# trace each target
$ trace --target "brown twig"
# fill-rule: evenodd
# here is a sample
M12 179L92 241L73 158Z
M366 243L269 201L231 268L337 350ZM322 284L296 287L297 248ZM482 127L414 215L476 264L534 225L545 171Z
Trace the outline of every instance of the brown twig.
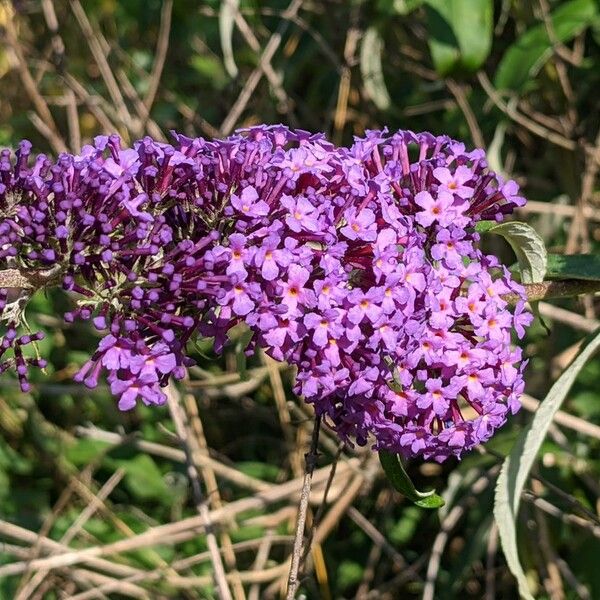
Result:
M367 519L357 508L351 507L348 510L348 517L366 533L376 546L380 548L390 559L396 568L404 570L412 571L412 567L409 566L404 558L392 545L387 539L375 526L369 519ZM412 576L416 578L416 572L412 572ZM390 490L384 490L386 493Z
M561 557L557 557L556 561L559 569L572 590L583 600L592 600L590 592L587 587L580 582L575 576L566 562Z
M488 540L486 552L485 574L485 593L484 600L495 600L496 596L496 574L494 564L498 548L499 534L497 523L493 522L488 535Z
M236 123L246 107L265 71L265 64L270 63L281 43L283 36L289 25L289 19L296 15L304 0L292 0L290 4L282 16L282 20L278 28L271 36L260 58L258 65L248 78L240 94L220 127L220 133L227 136L233 129Z
M89 564L99 557L122 553L159 544L181 543L195 537L204 530L204 518L199 514L169 524L156 526L130 538L99 546L94 546L75 551L61 547L61 555L33 560L28 564L14 564L0 566L0 577L21 573L29 566L33 569L47 568L52 569L77 564L84 562ZM253 496L238 500L210 513L210 519L213 524L225 522L233 516L249 511L260 509L296 495L302 489L303 479L294 479L262 492L258 492ZM358 468L359 463L358 459L351 459L338 466L336 476L341 481L348 477L349 473ZM327 467L315 471L313 481L314 485L326 481L331 470ZM11 524L0 520L0 534L8 535L14 530ZM27 531L35 539L37 534ZM48 540L56 547L61 545Z
M361 33L358 27L358 5L355 5L351 13L351 18L352 22L347 31L344 48L344 64L341 69L336 106L334 117L334 132L333 139L336 144L341 144L344 129L348 114L348 104L350 93L352 67L356 61L356 52Z
M594 424L560 410L555 415L554 420L557 424L587 436L600 440L600 426ZM522 405L527 410L534 413L540 405L540 401L524 393L521 398Z
M53 56L52 61L59 75L64 75L66 67L65 45L59 31L59 24L54 5L53 0L41 0L42 10L48 28L51 34L51 40ZM74 153L79 152L81 145L81 134L77 104L77 100L72 89L67 89L64 94L68 128L69 132L69 145Z
M77 100L74 92L70 89L65 91L65 97L67 101L66 106L66 111L69 134L70 147L75 154L81 151L81 131L79 121L79 117L77 105Z
M340 495L338 499L325 516L317 528L314 537L315 543L322 544L341 519L348 511L357 495L367 486L371 484L376 474L380 472L379 462L373 453L371 457L364 462L360 473L356 475L349 482L346 488Z
M313 475L318 458L318 443L321 420L321 416L316 414L309 452L305 456L305 473L301 493L298 511L297 523L292 554L292 558L288 577L287 600L294 600L298 586L298 575L303 549L303 540L311 486Z
M526 284L523 286L525 289L527 300L531 302L540 300L572 297L584 294L594 293L600 291L600 281L572 279L557 281L545 281L540 283ZM518 294L507 294L503 296L507 302L512 303L518 302L520 298Z
M18 38L13 18L13 12L12 7L9 2L4 2L3 5L7 17L4 24L7 41L17 60L17 67L22 84L36 111L36 119L32 121L40 131L48 140L55 152L67 152L67 147L63 139L60 135L53 117L46 102L40 93L36 84L30 72ZM40 122L45 127L40 127Z
M116 75L123 90L135 110L138 118L133 119L129 126L130 131L135 135L141 135L145 128L150 135L158 141L166 142L166 137L156 122L150 116L148 109L139 96L135 88L126 75L123 69L117 69Z
M38 532L38 537L35 544L32 545L27 560L30 561L38 557L42 548L42 541L50 532L59 514L64 510L71 498L75 490L75 478L72 478L68 485L64 489L55 503L51 512L47 515ZM27 588L30 572L26 570L20 581L17 595L19 595L21 588ZM78 477L85 478L92 473L94 465L90 463Z
M202 519L208 548L210 552L215 584L217 588L220 600L233 600L229 587L214 530L214 526L210 518L210 512L204 500L200 485L199 471L193 459L193 455L190 447L189 434L184 415L178 397L179 395L171 383L167 391L167 402L177 435L186 454L188 475L192 486L192 490L197 510Z
M472 485L467 495L449 511L442 522L440 530L435 539L432 548L431 555L427 570L426 581L423 593L422 600L434 600L435 584L440 566L440 562L450 534L469 506L477 502L477 495L481 494L488 486L493 478L496 476L500 469L500 465L496 465L479 477Z
M262 540L259 547L252 567L257 571L263 569L268 559L272 545L273 534L273 530L268 530ZM260 589L259 584L253 584L248 595L248 600L259 600Z
M566 253L569 254L575 252L577 245L577 238L579 234L587 239L587 229L585 223L585 218L584 209L588 204L592 196L597 175L600 168L600 130L599 128L594 144L591 148L587 148L585 159L585 167L581 182L581 192L577 201L575 217L570 230L566 246Z
M93 515L98 509L101 503L106 500L121 480L125 474L124 469L118 469L107 481L95 496L91 499L86 507L61 538L59 544L68 545L74 538L84 525ZM40 570L36 574L25 586L23 586L15 598L15 600L28 600L37 587L44 579L48 575L48 571L44 570Z
M185 463L186 459L185 453L181 450L160 444L122 435L96 428L88 428L80 426L75 429L75 435L90 438L116 445L126 443L141 451L181 463ZM199 456L198 460L200 464L209 467L220 477L244 489L255 491L263 491L273 488L271 484L249 476L208 456Z
M596 538L600 538L600 526L593 523L583 518L576 515L564 512L553 504L542 498L538 497L533 493L529 491L523 491L523 498L524 500L531 503L553 517L560 519L562 522L580 527L590 533Z
M291 418L289 409L279 367L277 362L261 350L261 358L263 363L267 368L269 377L282 430L286 443L290 465L292 472L295 477L299 477L302 473L302 467L299 452L295 452L294 436L294 429L291 423Z
M547 575L543 577L543 584L550 600L564 600L565 596L564 589L560 572L556 562L557 557L550 540L550 534L548 524L542 511L538 507L534 507L534 513L535 521L537 525L538 537L539 557L543 564L543 569ZM537 481L532 481L532 487L537 493L541 493L543 490L542 484Z
M117 111L121 123L126 126L131 123L132 118L128 110L118 84L109 64L102 47L95 33L84 9L79 0L69 0L69 3L100 72Z
M287 113L292 122L295 120L292 108L292 102L289 97L282 84L282 77L276 73L270 62L264 64L264 73L272 87L274 93L279 104L279 109ZM254 33L243 16L239 8L235 8L235 22L239 30L252 50L258 55L261 50L260 44Z
M164 0L162 7L159 31L154 63L150 74L147 92L146 92L143 102L149 114L153 104L158 90L165 63L169 45L173 4L173 0Z
M551 131L539 124L529 119L520 113L513 107L509 104L505 103L498 92L494 88L486 74L481 71L476 75L482 87L491 100L497 107L514 121L521 125L536 135L568 150L575 150L577 146L575 142L566 138L558 133Z
M32 545L38 543L45 552L69 553L73 551L71 548L46 537L39 537L37 533L23 528L8 522L0 520L0 535L27 543ZM95 557L82 560L85 564L120 578L141 574L144 572L139 569L101 558ZM24 572L28 563L25 560L23 565L19 565L18 569L10 568L12 574L16 574ZM13 567L11 564L6 566Z
M321 521L323 513L327 504L328 496L335 477L336 469L344 447L344 444L341 443L331 465L331 470L330 475L325 485L323 496L313 520L311 524L304 551L302 560L306 560L309 551L313 541L314 534Z
M594 331L600 327L600 320L587 317L548 303L540 302L538 306L539 311L542 316L565 324L577 329L590 333Z
M446 80L446 86L455 99L464 116L470 131L472 140L476 147L481 148L485 148L485 141L477 120L470 105L465 91L464 86L450 78Z
M183 570L210 560L210 552L204 550L204 552L188 557L180 559L172 563L173 568L177 570ZM233 544L233 547L236 552L242 552L248 550L253 550L258 546L260 553L260 548L263 544L264 538L247 540ZM273 533L270 537L271 546L278 545L282 545L286 546L293 544L293 537L289 535L277 535ZM224 552L222 548L220 553Z
M117 126L111 120L104 109L99 105L106 104L104 99L98 96L90 94L86 88L71 74L65 73L63 77L66 84L76 95L80 102L84 103L90 112L106 134L117 132ZM107 106L104 108L111 108Z
M199 415L196 400L192 394L186 393L183 397L183 402L189 423L189 434L190 448L195 462L198 466L205 484L210 505L214 509L222 508L223 504L214 470L208 465L199 461L200 454L208 458L209 450L204 433L203 425ZM220 538L224 557L228 568L232 576L233 588L233 593L236 600L245 600L245 593L240 579L236 575L237 571L236 558L231 539L227 531L221 531ZM233 518L226 524L235 530L237 526Z
M240 572L239 575L244 584L266 583L279 578L286 565L277 565L258 571L248 571ZM174 580L169 580L170 584L180 589L188 589L196 587L207 586L211 585L212 581L212 575L196 576L180 577ZM69 600L89 600L97 597L96 593L99 591L104 592L112 592L117 590L119 582L114 582L75 596L68 596ZM149 574L145 573L137 578L133 576L125 580L127 582L134 582L142 580L148 580L155 581L162 578L160 573ZM231 579L231 575L227 575L227 579Z
M549 214L554 216L571 218L575 217L577 210L576 206L547 202L528 200L526 205L517 209L517 213L530 214L528 213L541 214ZM587 219L598 222L600 222L600 211L589 206L584 206L583 212Z

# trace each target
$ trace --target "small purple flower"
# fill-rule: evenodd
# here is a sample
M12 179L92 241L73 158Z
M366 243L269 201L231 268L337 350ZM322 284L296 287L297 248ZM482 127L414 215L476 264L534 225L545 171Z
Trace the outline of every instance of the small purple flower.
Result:
M475 192L474 188L464 185L466 183L472 180L473 176L473 171L466 166L462 165L457 167L455 171L451 172L449 168L441 167L433 169L433 175L442 185L444 189L451 193L459 196L464 199L471 198Z
M233 207L247 217L259 217L268 215L269 211L269 205L263 200L259 199L259 195L254 187L245 187L242 191L240 195L232 194L231 199L231 203Z
M159 342L154 345L148 354L138 354L132 357L130 363L129 368L132 373L141 377L154 377L158 379L163 376L170 374L176 369L177 363L175 353L169 352L169 348L166 344Z
M138 397L147 405L163 405L166 401L166 396L159 389L155 375L141 374L138 376L132 375L125 380L116 378L110 384L112 394L120 396L118 404L119 409L123 411L127 411L135 408Z
M278 248L279 244L279 238L275 236L268 237L256 252L254 256L254 264L260 268L262 277L268 281L274 281L280 274L280 270L289 266L293 258L293 253L289 250L285 248Z
M244 316L254 309L255 305L248 292L248 287L241 283L235 285L230 293L233 297L233 302L232 306L234 313L240 316Z
M110 334L101 339L97 350L102 354L101 363L110 371L115 371L128 368L131 363L132 356L131 349L131 344L125 340L116 338Z
M308 200L301 196L296 199L289 196L284 196L281 200L281 204L284 208L288 209L289 213L285 220L288 227L294 232L299 233L303 231L314 232L319 231L318 212L312 204Z
M372 288L366 293L359 290L353 290L348 296L348 302L352 305L348 312L348 320L355 325L360 324L366 317L371 323L375 323L383 315L383 309L381 305L383 299L384 293L380 288Z
M347 238L351 240L375 241L377 237L375 220L375 216L372 210L365 208L358 212L352 209L347 212L345 217L348 224L341 228L341 233Z
M344 331L344 327L339 322L339 311L332 309L324 311L322 315L317 313L307 313L303 320L304 324L308 330L313 332L312 339L315 345L322 348L327 346L330 339L339 339Z
M235 233L229 237L230 247L230 261L226 271L226 275L238 275L241 279L245 279L248 274L246 267L252 258L253 252L246 247L247 241L246 237L243 234Z
M422 210L418 212L415 218L418 223L424 227L429 227L435 222L444 227L450 225L455 215L451 208L454 202L452 195L446 192L441 191L434 197L430 192L422 191L415 195L414 201Z
M288 314L293 314L297 312L298 304L301 303L310 306L314 303L314 295L311 290L304 288L309 278L309 271L303 267L293 264L288 268L288 277L286 282L282 284L283 289L282 302L288 309Z

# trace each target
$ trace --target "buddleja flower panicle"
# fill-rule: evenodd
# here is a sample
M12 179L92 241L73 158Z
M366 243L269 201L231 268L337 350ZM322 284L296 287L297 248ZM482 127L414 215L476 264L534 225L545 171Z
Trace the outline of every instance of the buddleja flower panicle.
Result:
M166 400L161 389L171 377L182 378L192 362L185 348L197 334L213 337L217 352L223 349L232 328L244 322L254 334L248 352L259 346L274 358L297 366L296 390L347 442L368 443L409 456L418 455L439 460L461 453L484 441L518 408L524 364L520 349L511 347L510 334L514 328L521 337L531 317L524 309L524 292L495 258L481 253L474 227L480 219L500 219L524 202L514 182L505 182L489 170L482 150L468 152L460 142L426 133L370 131L348 148L336 148L321 135L277 126L259 126L239 131L227 139L210 141L176 134L174 144L158 143L147 137L124 149L118 136L98 137L78 155L62 154L54 163L41 156L28 168L29 144L22 143L12 163L6 150L0 156L0 266L27 269L57 269L64 288L80 300L66 320L90 320L103 337L94 353L74 378L93 389L104 374L123 411L138 403L161 404ZM26 368L43 365L36 359L23 359L20 347L34 337L16 343L16 322L9 323L0 353L12 348L14 356L0 368L16 367L23 391L28 389ZM503 297L507 293L523 298L511 314Z

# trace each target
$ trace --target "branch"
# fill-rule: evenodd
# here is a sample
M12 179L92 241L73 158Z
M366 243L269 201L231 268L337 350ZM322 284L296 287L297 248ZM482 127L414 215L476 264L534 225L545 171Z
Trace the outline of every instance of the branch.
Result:
M526 284L524 286L527 298L530 302L534 301L572 297L580 295L588 294L600 291L600 281L573 279L568 279L559 281L545 281L540 283ZM521 298L516 294L505 294L504 299L511 304L515 304Z
M320 429L321 419L320 415L316 415L311 441L310 450L305 456L305 472L299 505L297 525L294 540L291 564L288 579L287 600L294 600L299 582L298 579L298 574L303 551L303 542L306 519L313 474L318 457L318 441Z
M63 271L63 266L57 264L47 270L11 268L0 270L0 289L7 288L13 288L27 290L37 290L48 285L58 282Z
M600 280L566 279L558 281L547 281L531 284L523 284L529 302L535 301L571 297L598 292L600 291ZM57 264L46 270L24 269L12 268L0 270L0 288L15 288L29 290L37 290L58 282L63 271L63 267ZM504 299L511 304L515 304L522 298L517 294L504 294Z

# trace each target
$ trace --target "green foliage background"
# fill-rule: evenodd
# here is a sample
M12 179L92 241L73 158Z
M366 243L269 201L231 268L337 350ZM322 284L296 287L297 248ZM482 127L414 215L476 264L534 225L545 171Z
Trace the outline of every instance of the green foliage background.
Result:
M56 136L71 150L112 126L127 140L177 129L193 136L227 134L228 115L250 84L273 34L282 36L269 67L233 120L236 127L277 122L328 134L336 143L349 143L354 134L383 126L444 133L487 149L492 167L519 181L533 205L520 217L537 228L553 253L598 252L600 209L596 162L600 163L600 5L597 0L313 0L302 2L240 0L238 21L230 22L219 1L173 1L168 49L156 96L147 115L140 106L151 90L157 43L166 8L161 0L86 0L82 5L117 87L105 78L76 18L75 0L23 0L0 3L0 145L10 147L26 136L38 151L57 152L57 142L40 123L39 109L22 76L25 67L54 119ZM176 448L167 408L119 413L104 386L90 392L69 379L98 342L91 328L65 325L58 317L69 304L64 294L40 293L27 309L30 323L48 333L38 350L51 361L46 374L37 376L33 393L24 395L7 375L0 382L0 519L59 540L90 502L77 482L94 494L119 469L123 477L101 510L92 516L71 545L76 549L123 539L127 527L137 533L196 513L184 464L136 449L135 438ZM426 580L436 578L435 598L517 598L516 587L495 540L492 513L495 468L532 414L522 410L488 445L489 451L439 466L414 463L407 468L418 488L443 490L448 504L442 513L423 511L394 494L378 471L354 498L352 506L383 534L387 544L375 543L356 518L343 511L322 545L322 558L311 556L301 590L310 598L419 598L428 593ZM557 424L545 442L527 492L559 509L553 517L525 501L518 524L521 561L537 598L600 598L600 483L600 436ZM272 380L258 355L242 369L240 345L233 343L224 357L215 358L207 341L199 340L195 353L199 368L192 370L189 390L198 406L211 456L263 482L280 483L293 478L293 460L305 451L310 414L290 393L291 374L281 369L287 399L293 403L291 429L281 422ZM528 394L541 399L572 356L573 345L597 325L597 300L554 302L572 316L541 306L551 332L536 322L526 338ZM563 406L565 412L600 426L600 361L589 362ZM207 550L203 535L179 545L166 544L124 554L118 561L149 571ZM38 588L38 597L59 598L80 592L69 569L55 569ZM215 598L211 585L176 588L160 579L148 585L150 598ZM244 515L230 532L233 543L263 538L266 528L245 522L262 511ZM0 531L0 566L27 558L2 543L29 547ZM15 598L29 576L0 576L0 598ZM84 433L92 426L126 436L117 447L94 439ZM252 493L219 478L219 491L228 503ZM484 242L510 264L515 258L500 238ZM238 569L251 569L257 546L238 554ZM290 545L275 545L267 566L283 563ZM211 573L209 560L184 570L189 577ZM443 549L438 571L430 563L435 540ZM336 444L323 447L320 465L332 462ZM294 525L281 519L273 533L289 536ZM57 15L57 31L47 21L50 3ZM408 576L398 556L416 567ZM482 489L473 485L484 476L490 477ZM266 508L267 517L285 505ZM269 597L266 584L259 597Z

